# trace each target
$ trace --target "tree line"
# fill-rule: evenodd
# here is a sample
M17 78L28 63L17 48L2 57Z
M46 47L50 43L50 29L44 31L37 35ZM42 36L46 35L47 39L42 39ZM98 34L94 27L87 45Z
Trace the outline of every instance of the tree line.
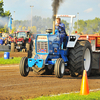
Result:
M97 18L90 20L84 20L86 21L82 20L79 20L78 23L78 29L77 26L77 22L74 23L74 30L77 30L78 32L78 33L91 34L100 33L100 18L95 17Z
M34 33L45 33L46 29L50 29L48 28L52 29L53 23L53 19L48 17L49 18L43 18L40 16L33 16L32 19L32 28L31 25L31 20L14 20L12 24L12 31L10 32L14 33L15 31L22 30L30 30ZM90 20L78 20L78 25L76 21L74 24L73 31L76 31L77 29L78 33L90 34L99 33L100 33L100 18L95 17L97 18ZM9 10L4 12L3 5L4 7L4 3L3 0L0 0L0 32L8 32L8 26L9 16L11 16L11 14ZM69 24L66 20L62 20L62 23L66 24L65 25L66 31L68 34L69 30Z
M23 20L25 21L19 20L21 21L18 20L14 21L14 27L16 27L16 29L20 30L24 30L22 29L26 30L30 30L35 33L39 32L44 33L45 33L46 29L52 29L53 23L53 19L48 17L49 18L43 18L40 16L33 16L32 21L32 28L31 25L31 20ZM64 20L61 21L65 24L66 30L70 29L69 28L69 23Z
M1 0L0 3L0 32L8 32L7 23L8 25L9 17L11 14L9 10L4 12L3 5L4 7L4 3L3 0Z
M3 8L4 4L3 0L1 0L0 3L0 16L3 17L10 16L11 14L9 10L4 12L4 9Z
M32 30L32 32L37 33L38 32L45 33L45 30L49 28L53 29L52 28L53 22L52 18L43 18L40 16L34 16L32 20L33 20L32 26L33 25L31 28L31 20L27 20L21 21L23 20L19 21L17 19L14 23L14 25L16 28L17 29L21 30L25 29L28 30ZM77 26L77 22L74 23L73 31L78 31L78 33L91 34L100 33L100 18L95 17L97 18L90 20L84 20L86 21L82 20L78 20L78 28ZM69 23L67 21L63 20L62 19L62 23L66 24L65 25L66 31L68 34L69 30Z

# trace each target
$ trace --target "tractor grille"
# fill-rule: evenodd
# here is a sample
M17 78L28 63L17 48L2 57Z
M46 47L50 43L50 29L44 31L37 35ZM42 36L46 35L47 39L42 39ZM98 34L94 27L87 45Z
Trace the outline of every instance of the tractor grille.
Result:
M38 41L37 44L37 53L48 53L48 42L47 41L43 42Z

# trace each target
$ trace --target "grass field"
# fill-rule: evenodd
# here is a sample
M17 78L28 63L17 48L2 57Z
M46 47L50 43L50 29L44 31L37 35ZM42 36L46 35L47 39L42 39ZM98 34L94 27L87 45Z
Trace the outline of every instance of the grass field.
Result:
M0 59L0 65L11 64L19 64L22 57L15 57L12 59L4 59L3 57L1 58Z
M30 100L100 100L100 91L95 91L97 92L90 92L89 95L81 95L78 93L64 94L57 96L50 96L52 97L48 96L44 97L40 97L32 99L27 99Z

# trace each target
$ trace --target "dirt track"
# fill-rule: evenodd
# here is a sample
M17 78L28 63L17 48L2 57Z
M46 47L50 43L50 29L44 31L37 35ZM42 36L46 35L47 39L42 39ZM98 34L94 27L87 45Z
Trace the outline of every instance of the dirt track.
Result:
M22 57L27 56L27 52L10 52L10 57ZM3 57L4 57L4 53L2 52L0 52L0 58Z
M13 67L0 67L0 100L10 100L15 99L13 100L18 99L18 100L22 99L20 100L27 98L25 99L30 98L32 98L40 96L44 96L45 94L45 96L53 94L65 93L68 92L79 91L80 89L81 83L81 79L80 77L76 78L71 77L67 75L66 75L61 79L56 78L55 75L47 75L41 76L37 75L39 76L33 74L33 72L30 72L28 76L29 77L24 77L20 76L19 69L19 67L17 66ZM100 88L100 76L92 76L94 77L89 77L88 81L89 83L89 89L95 89Z

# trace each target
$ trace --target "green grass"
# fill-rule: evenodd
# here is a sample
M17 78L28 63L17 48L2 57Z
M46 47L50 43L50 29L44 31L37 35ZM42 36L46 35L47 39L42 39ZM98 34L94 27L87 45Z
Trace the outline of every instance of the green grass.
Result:
M4 59L3 57L1 58L0 59L0 63L1 65L10 64L19 64L22 57L15 57L12 59Z
M58 96L54 96L50 97L51 96L44 97L40 97L32 99L27 99L30 100L100 100L100 91L96 91L98 92L90 92L89 95L81 95L78 93L64 94Z

